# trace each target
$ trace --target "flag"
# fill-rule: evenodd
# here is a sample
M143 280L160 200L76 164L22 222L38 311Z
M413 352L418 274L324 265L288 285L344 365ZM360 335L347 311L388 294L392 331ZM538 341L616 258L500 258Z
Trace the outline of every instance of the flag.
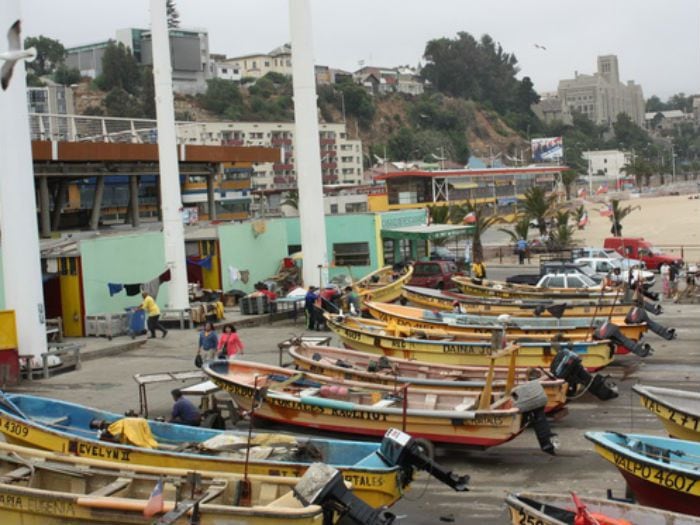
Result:
M588 213L586 212L584 212L581 218L578 223L578 227L581 228L583 228L588 222Z
M600 185L598 189L596 190L595 194L598 195L603 194L608 192L608 188L607 184L603 185Z
M463 222L465 223L463 224L473 224L476 222L477 218L475 213L473 212L469 212L464 218Z
M613 213L612 208L613 207L609 204L605 207L600 209L600 215L604 217L611 217Z
M149 518L163 511L164 507L163 490L163 483L162 478L159 479L150 495L149 499L143 511L143 515L148 518Z
M587 196L587 192L586 188L580 188L577 193L579 198L585 199Z

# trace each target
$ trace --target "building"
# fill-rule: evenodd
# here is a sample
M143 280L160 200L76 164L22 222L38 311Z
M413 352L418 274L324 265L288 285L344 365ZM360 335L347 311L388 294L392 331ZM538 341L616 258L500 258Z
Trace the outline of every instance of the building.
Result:
M389 68L370 66L365 66L354 73L353 75L355 82L363 86L371 93L377 95L381 95L391 93L402 93L410 95L419 95L423 93L424 89L423 83L416 71L411 68L406 67L396 68Z
M601 150L599 151L586 151L582 153L582 158L588 161L589 172L595 177L601 177L617 179L626 176L624 166L628 164L631 158L629 153L617 150Z
M170 40L173 86L174 91L185 94L196 94L206 91L206 80L211 77L208 35L207 30L174 28L170 32ZM66 66L79 69L82 75L94 78L102 74L102 58L110 41L96 43L67 49ZM152 47L150 30L135 28L116 30L114 42L122 43L129 49L138 63L145 66L152 65Z
M51 115L63 115L75 113L73 98L73 91L71 87L57 84L40 87L28 87L27 92L28 112L40 115L50 114ZM55 130L58 134L64 135L68 132L67 121L51 116L37 118L36 121L40 126L49 127Z
M620 113L626 114L639 126L644 126L644 113L645 103L641 86L632 81L622 84L620 80L618 61L616 55L604 55L597 58L597 70L593 75L580 74L576 71L573 79L564 79L559 82L556 98L552 97L535 106L535 112L541 114L546 121L557 119L565 120L575 112L581 113L598 125L611 126Z
M261 53L252 54L229 58L222 62L226 66L239 71L241 78L260 78L271 72L282 74L288 76L292 76L292 63L291 44L287 43L274 49L267 54Z
M221 123L191 123L178 126L178 141L188 144L246 146L270 146L282 149L282 156L277 163L258 164L254 166L252 190L296 189L296 174L294 164L294 122L223 122ZM363 157L361 141L349 139L344 123L319 124L319 136L322 159L322 175L324 185L343 184L357 185L363 182Z
M666 111L650 112L645 113L645 126L651 131L670 131L686 122L693 122L694 116L681 110L670 110Z

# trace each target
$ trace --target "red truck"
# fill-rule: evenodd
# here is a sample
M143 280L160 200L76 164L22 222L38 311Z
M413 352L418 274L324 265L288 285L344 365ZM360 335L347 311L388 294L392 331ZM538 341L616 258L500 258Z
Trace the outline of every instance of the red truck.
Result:
M612 237L604 239L604 248L614 250L624 257L632 258L642 260L646 265L648 270L658 270L662 263L683 265L683 260L679 257L666 254L654 248L652 244L641 237L635 238Z

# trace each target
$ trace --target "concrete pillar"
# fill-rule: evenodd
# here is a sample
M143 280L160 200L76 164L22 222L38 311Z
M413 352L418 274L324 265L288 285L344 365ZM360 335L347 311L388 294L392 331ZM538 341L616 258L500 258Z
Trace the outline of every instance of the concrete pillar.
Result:
M316 87L314 67L310 5L309 0L289 0L290 22L290 29L292 44L293 90L295 123L295 164L299 197L300 227L302 250L304 258L303 277L306 286L318 283L320 266L322 284L328 282L328 266L326 233L323 203L323 196Z
M209 221L216 220L217 217L216 210L215 193L214 180L217 174L210 174L207 178L207 187L208 209Z
M131 223L133 227L139 227L140 223L139 187L139 175L131 175L129 178L129 204L131 219Z
M65 205L66 197L66 184L62 179L57 183L54 199L54 208L52 214L51 225L51 229L56 232L60 227L60 221L62 210Z
M40 366L40 355L47 353L47 343L37 216L36 211L36 189L34 179L28 111L27 106L25 57L19 55L14 63L2 61L3 65L14 69L9 83L0 89L0 231L2 239L2 267L4 278L5 308L15 312L19 355L31 356L32 366ZM20 13L20 0L3 0L0 4L0 53L15 51L9 49L11 39L6 36L12 27L26 27ZM26 34L19 34L18 39L21 46Z
M164 247L166 263L171 273L171 280L169 284L169 307L175 309L189 309L189 298L184 237L184 228L181 211L182 206L174 113L174 106L169 34L166 18L166 0L150 0L150 5L154 86L155 92L158 136L159 170L161 186L161 204L163 219L163 227Z
M90 229L94 230L98 229L101 210L101 206L104 192L105 182L105 176L101 176L97 177L92 210L91 211L90 224L89 222Z
M50 237L51 233L50 199L48 184L48 178L44 176L39 178L39 201L41 237L46 238Z

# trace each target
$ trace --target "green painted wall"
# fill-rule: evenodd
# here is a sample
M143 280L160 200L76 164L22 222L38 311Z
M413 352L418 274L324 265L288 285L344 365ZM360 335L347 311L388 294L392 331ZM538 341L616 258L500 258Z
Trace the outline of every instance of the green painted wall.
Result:
M83 274L83 285L86 316L102 313L123 313L125 308L140 304L141 296L126 296L124 291L110 298L107 283L144 283L154 278L166 270L163 235L159 231L138 234L108 237L81 241L80 246ZM168 283L161 285L156 302L162 307L168 307Z
M234 288L249 292L254 290L253 285L257 282L276 275L283 258L287 256L287 231L282 220L274 219L265 222L265 232L255 236L252 222L245 223L221 225L218 229L218 236L221 250L222 276L222 284L225 291ZM232 283L229 276L229 265L241 271L250 271L249 279L247 283L239 281Z
M351 214L329 215L325 217L327 241L327 251L330 265L329 270L329 278L350 273L352 278L356 280L377 269L379 264L379 250L376 233L377 215L369 213L363 214ZM352 242L369 242L370 264L366 266L338 267L333 267L334 254L332 246L336 243L349 243ZM289 245L301 245L299 220L297 216L283 219L287 229L287 239Z

